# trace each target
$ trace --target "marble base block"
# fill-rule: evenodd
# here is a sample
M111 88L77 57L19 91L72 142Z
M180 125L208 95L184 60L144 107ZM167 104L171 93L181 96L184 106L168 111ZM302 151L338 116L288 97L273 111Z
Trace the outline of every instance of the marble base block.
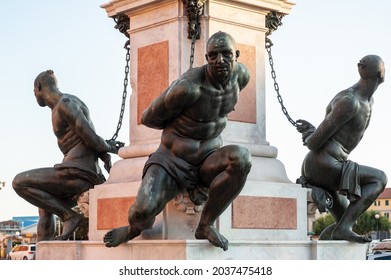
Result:
M228 251L212 246L208 241L202 240L140 240L136 241L131 241L114 248L106 248L102 242L92 241L42 241L37 244L37 249L36 256L37 260L365 260L366 248L366 244L358 244L345 241L243 241L231 240Z

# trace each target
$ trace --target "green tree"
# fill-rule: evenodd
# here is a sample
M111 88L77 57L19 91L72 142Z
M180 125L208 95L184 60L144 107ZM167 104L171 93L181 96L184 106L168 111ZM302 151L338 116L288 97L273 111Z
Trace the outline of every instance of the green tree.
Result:
M364 235L368 235L373 231L377 231L377 229L380 231L389 231L390 229L390 223L386 216L380 216L378 220L374 216L379 213L373 210L372 210L364 212L357 221L356 225L354 226L353 230L359 234Z
M320 235L323 230L328 226L335 222L334 217L333 219L332 215L327 213L327 214L315 220L313 226L313 230L315 235Z
M373 231L377 231L377 225L379 230L380 231L389 231L391 227L389 220L385 216L381 216L378 220L374 217L378 212L371 210L365 212L358 218L353 230L357 233L361 235L369 235ZM319 235L324 229L335 221L331 214L327 214L314 221L313 230L315 235Z

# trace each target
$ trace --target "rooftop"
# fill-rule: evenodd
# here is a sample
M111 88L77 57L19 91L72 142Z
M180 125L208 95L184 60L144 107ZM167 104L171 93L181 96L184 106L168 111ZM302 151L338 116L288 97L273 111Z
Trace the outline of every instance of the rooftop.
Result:
M378 199L388 199L390 198L391 200L391 188L385 188L383 192L378 196Z

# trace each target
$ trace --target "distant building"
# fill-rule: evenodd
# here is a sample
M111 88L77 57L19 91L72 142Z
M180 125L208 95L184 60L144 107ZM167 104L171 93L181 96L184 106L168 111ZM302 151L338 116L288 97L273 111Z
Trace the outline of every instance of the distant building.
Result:
M30 226L35 225L38 223L39 217L37 216L17 216L19 217L14 217L13 216L12 221L15 221L19 223L22 230L26 227L32 227Z
M11 220L0 222L0 258L4 258L7 253L11 250L14 244L21 243L36 243L37 237L37 226L39 218L38 216L20 216L18 217L13 217Z
M373 210L377 212L382 216L386 216L391 223L391 188L385 188L385 189L379 196L374 203L370 206L368 210Z
M15 235L16 232L20 231L20 225L18 221L10 220L6 221L0 222L0 233L2 233L4 235Z

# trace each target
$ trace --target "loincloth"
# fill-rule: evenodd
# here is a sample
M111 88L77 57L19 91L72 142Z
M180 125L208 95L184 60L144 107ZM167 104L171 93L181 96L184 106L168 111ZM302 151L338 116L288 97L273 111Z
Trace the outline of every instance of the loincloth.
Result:
M353 161L347 160L342 163L341 180L340 179L339 193L346 196L350 202L360 199L361 195L361 189L359 179L359 173L358 171L359 165ZM320 188L309 183L305 176L301 176L296 182L306 188L312 188L312 198L321 213L327 211L327 209L331 209L333 205L333 199L331 193L324 188Z
M185 189L189 193L189 197L192 202L196 205L201 205L205 203L208 197L209 189L201 182L200 177L199 171L201 166L195 166L177 157L170 156L158 151L151 154L149 158L146 162L143 171L143 177L144 177L149 167L153 164L157 164L163 167L176 182L181 188ZM205 158L209 155L215 151L211 151Z
M86 191L90 188L91 188L95 185L103 184L106 180L103 174L99 173L96 173L90 170L87 170L76 167L70 167L65 165L59 164L57 164L53 166L56 170L60 170L65 173L72 178L80 179L88 182L90 186Z
M347 196L350 202L360 199L361 195L361 189L358 168L359 170L359 165L352 161L348 160L344 162L343 162L341 178L339 192L341 194Z

